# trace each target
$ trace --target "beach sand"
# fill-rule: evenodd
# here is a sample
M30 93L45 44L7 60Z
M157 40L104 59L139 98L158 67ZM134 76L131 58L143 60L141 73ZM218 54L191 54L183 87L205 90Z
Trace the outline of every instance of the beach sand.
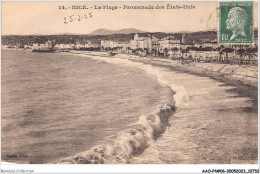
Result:
M216 115L207 110L207 108L199 109L190 109L190 115L184 115L188 113L182 110L175 113L169 123L171 126L168 130L157 142L153 144L139 157L134 157L130 163L136 163L159 164L163 163L184 164L257 164L258 147L257 142L258 129L257 124L258 120L257 116L258 110L258 66L218 64L208 63L198 63L182 64L176 61L161 59L131 58L132 61L136 61L155 66L164 67L182 73L186 73L198 76L207 77L222 83L225 86L230 86L235 87L227 91L236 94L236 97L248 97L252 99L252 105L248 107L231 106L231 108L226 108L220 109Z

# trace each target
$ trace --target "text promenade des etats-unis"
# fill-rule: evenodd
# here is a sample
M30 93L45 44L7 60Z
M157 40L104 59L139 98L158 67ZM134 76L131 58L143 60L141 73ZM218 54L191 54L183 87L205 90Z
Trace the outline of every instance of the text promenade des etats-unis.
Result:
M160 10L165 9L195 9L195 6L193 5L174 5L169 4L165 5L158 5L152 6L154 5L140 6L131 6L127 5L117 6L101 5L103 6L98 5L90 6L85 5L81 5L63 6L59 6L59 9L62 10L72 9L73 10L86 10L90 9L97 10L115 10L119 9L128 10L132 9L147 10L152 10L156 9Z

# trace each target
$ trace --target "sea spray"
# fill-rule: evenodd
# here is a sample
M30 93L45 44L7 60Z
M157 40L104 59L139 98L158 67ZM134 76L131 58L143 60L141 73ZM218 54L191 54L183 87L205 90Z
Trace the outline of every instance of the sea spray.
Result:
M72 157L65 158L58 161L58 163L69 164L109 164L124 163L128 163L128 159L133 155L140 154L155 140L165 131L168 124L168 119L173 113L175 109L175 103L168 100L167 104L162 104L158 109L151 113L145 116L140 116L139 120L134 124L132 124L130 129L120 132L117 137L112 144L108 145L100 146L93 147L92 149L85 152L80 153Z

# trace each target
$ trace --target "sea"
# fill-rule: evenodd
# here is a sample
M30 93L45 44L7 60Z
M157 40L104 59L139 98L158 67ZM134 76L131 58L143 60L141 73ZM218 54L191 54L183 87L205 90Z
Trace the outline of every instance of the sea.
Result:
M2 160L17 163L53 163L60 158L70 156L89 149L94 146L112 141L119 132L129 128L131 124L136 122L141 115L145 115L154 110L163 98L170 97L171 91L167 88L161 86L155 77L138 68L117 66L103 61L95 60L77 55L53 53L34 53L29 50L2 50L2 120L1 124L2 128Z
M113 57L102 56L97 53L92 55L88 52L60 53L34 53L29 50L2 50L2 116L1 120L2 134L2 160L6 162L42 164L49 163L60 163L93 164L104 163L113 164L118 163L129 164L258 164L258 129L257 98L251 96L257 93L257 89L241 83L234 84L215 79L210 76L187 73L176 69L163 66L158 66L159 62L163 63L170 60L157 59L157 66L138 62L139 57L130 62L128 55L117 55Z

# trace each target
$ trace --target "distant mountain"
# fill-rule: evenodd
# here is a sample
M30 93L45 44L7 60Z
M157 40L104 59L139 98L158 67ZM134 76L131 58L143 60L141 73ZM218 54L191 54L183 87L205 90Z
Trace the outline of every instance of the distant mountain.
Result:
M92 35L106 35L119 34L123 34L138 33L146 33L143 31L132 28L127 28L129 29L123 29L116 31L104 29L100 29L96 30L89 34Z

